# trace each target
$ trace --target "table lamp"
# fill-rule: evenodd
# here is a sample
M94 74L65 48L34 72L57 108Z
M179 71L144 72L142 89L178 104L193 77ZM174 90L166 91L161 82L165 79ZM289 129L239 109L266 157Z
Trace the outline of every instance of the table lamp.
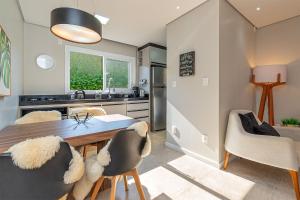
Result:
M252 74L251 82L256 85L262 87L262 92L259 109L258 116L258 117L261 121L263 120L266 101L268 98L268 110L269 124L273 126L275 125L274 118L274 112L273 93L272 91L273 87L285 84L287 81L287 67L284 65L266 65L262 66L258 66L253 69Z

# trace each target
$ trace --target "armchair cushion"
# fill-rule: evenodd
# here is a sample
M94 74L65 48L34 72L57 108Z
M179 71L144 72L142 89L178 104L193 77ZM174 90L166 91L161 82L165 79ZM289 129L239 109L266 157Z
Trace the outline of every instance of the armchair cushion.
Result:
M264 122L260 125L254 126L254 134L264 135L275 136L280 137L280 135L272 126L265 122Z
M254 130L254 126L259 126L258 122L257 122L255 117L253 113L251 112L250 112L246 114L239 114L240 119L243 127L246 132L250 133L255 134Z

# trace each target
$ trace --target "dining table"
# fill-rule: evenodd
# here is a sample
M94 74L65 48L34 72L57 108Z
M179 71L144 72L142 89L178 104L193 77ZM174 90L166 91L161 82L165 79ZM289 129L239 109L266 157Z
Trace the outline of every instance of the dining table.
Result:
M109 139L110 139L119 131L127 128L134 123L138 122L138 120L125 116L118 114L111 115L97 116L91 118L84 123L81 120L79 124L75 119L68 119L53 121L34 123L29 124L11 125L5 128L0 131L0 154L6 151L13 145L23 141L29 139L48 136L52 135L61 137L65 142L67 142L74 147L78 149L82 146L89 144L96 144L98 153L102 147L103 148ZM100 191L102 191L111 187L111 182L107 179L103 184ZM73 200L72 195L68 195L68 200Z
M119 131L127 128L131 125L138 121L138 120L125 116L117 114L112 115L96 116L90 119L84 123L79 123L73 119L69 119L54 121L43 122L27 124L15 125L11 125L5 128L0 131L0 154L6 151L12 146L27 139L42 137L53 135L61 137L65 141L71 145L75 147L79 147L88 144L99 144L98 150L104 145L100 143L110 139Z

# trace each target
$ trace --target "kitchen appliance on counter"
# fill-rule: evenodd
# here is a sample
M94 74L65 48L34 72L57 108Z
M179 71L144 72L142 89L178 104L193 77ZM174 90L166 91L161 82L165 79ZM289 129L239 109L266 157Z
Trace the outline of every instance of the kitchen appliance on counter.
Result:
M145 97L145 93L144 89L140 88L142 89L139 89L139 97Z
M133 85L132 90L133 97L139 97L139 87L135 86L134 87Z

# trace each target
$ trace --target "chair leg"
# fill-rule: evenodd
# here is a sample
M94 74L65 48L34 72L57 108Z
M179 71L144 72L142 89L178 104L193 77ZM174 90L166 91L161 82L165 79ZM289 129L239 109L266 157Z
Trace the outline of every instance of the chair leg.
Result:
M111 189L110 200L115 200L116 190L117 184L119 177L120 176L114 176L113 178L112 176L111 185Z
M104 177L103 176L99 178L98 181L97 181L91 196L91 200L95 200L97 197L99 191L104 180Z
M142 200L146 200L142 186L142 185L140 181L137 169L133 169L131 172L135 181L136 186L139 193L140 199Z
M128 187L127 177L128 176L124 175L123 176L124 181L125 191L128 191L129 190Z
M295 193L296 195L296 199L299 200L300 200L300 194L299 187L298 172L296 171L289 170L290 175L292 179L293 184Z
M87 153L87 146L85 146L87 145L83 146L83 158L86 159Z
M229 160L230 154L229 152L225 151L224 160L224 170L226 170L227 169Z

